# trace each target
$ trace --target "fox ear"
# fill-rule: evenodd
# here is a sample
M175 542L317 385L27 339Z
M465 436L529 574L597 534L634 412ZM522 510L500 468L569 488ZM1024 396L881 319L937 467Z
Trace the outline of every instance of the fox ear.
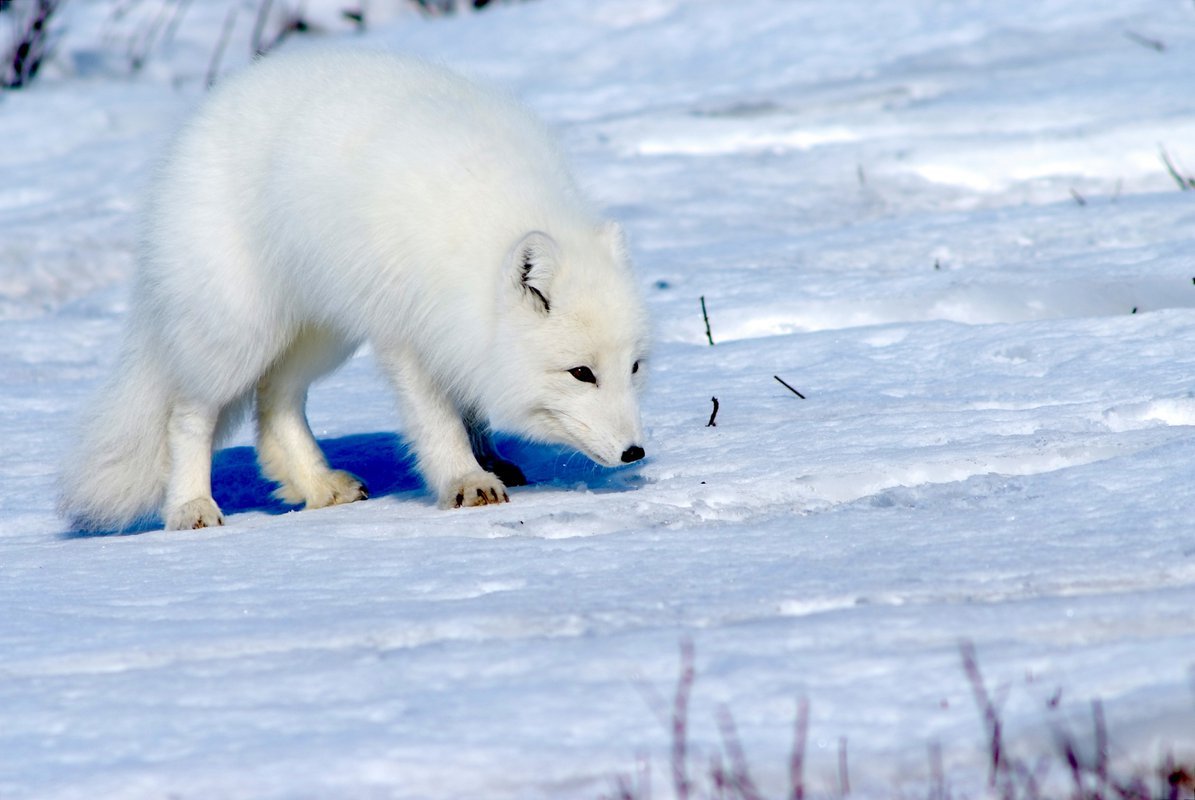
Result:
M546 233L534 231L525 236L514 248L512 255L514 274L525 297L543 314L549 313L551 308L550 285L559 265L559 251L556 242Z

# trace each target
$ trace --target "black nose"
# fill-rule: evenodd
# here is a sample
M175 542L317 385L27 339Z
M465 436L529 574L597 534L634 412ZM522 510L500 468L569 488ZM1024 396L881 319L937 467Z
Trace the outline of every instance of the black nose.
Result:
M622 463L631 463L644 458L645 452L643 448L637 445L633 445L625 450L621 456Z

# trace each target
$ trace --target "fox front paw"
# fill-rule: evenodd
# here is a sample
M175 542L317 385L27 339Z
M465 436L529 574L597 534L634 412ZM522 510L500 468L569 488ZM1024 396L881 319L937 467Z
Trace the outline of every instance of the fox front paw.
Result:
M165 529L170 530L188 530L209 527L222 526L224 521L220 509L210 497L197 498L167 510L165 517Z
M496 476L488 472L474 472L451 483L448 491L444 492L440 498L440 507L449 508L489 505L510 502L504 485Z
M350 473L340 470L333 470L322 476L312 491L305 499L305 507L309 509L318 508L347 503L368 499L369 495L368 490L362 481Z

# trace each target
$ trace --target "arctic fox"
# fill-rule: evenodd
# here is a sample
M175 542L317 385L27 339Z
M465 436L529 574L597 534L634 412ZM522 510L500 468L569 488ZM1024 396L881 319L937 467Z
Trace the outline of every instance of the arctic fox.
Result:
M64 471L61 511L85 528L121 529L159 510L168 530L224 524L210 488L212 448L251 405L256 410L258 462L284 500L312 508L364 499L368 491L354 475L330 468L306 423L307 387L368 342L393 385L418 468L443 508L507 502L506 486L523 482L518 468L500 459L487 439L491 425L538 440L567 444L607 467L644 457L638 402L648 345L646 316L619 226L600 219L575 185L556 143L539 121L506 94L422 61L379 53L323 51L269 57L218 87L172 144L149 192L131 308L118 370L88 411L81 444Z

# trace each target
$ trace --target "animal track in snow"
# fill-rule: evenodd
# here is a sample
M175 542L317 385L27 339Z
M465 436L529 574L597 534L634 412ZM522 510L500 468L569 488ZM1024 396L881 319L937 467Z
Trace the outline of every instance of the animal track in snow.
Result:
M811 504L825 503L837 505L876 495L894 488L962 482L981 475L1021 476L1036 475L1089 464L1146 449L1156 443L1151 436L1145 441L1127 441L1110 437L1086 440L1070 438L1054 441L1040 436L1017 437L999 452L978 452L961 456L955 449L936 458L915 452L905 459L876 464L872 467L852 472L811 476L804 480Z

